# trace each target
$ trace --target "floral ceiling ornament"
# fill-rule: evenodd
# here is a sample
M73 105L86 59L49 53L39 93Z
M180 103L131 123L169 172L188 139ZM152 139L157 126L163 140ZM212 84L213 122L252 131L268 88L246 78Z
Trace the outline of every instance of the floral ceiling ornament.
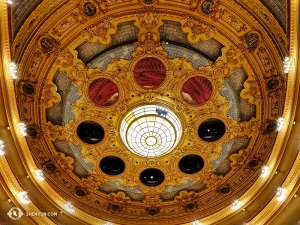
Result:
M141 47L144 49L144 53L148 53L148 54L157 52L156 51L156 48L160 45L159 38L158 34L154 34L154 33L147 32L147 33L142 34L141 33L139 42L135 43L136 46Z
M158 25L158 16L154 8L150 6L146 6L144 11L143 14L139 15L138 15L140 22L141 27L143 27L148 30L150 30L154 28Z

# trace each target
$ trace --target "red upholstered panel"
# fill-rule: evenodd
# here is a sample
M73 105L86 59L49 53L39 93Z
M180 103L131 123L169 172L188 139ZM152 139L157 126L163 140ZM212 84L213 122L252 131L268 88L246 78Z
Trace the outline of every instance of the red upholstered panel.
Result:
M158 60L154 58L146 58L141 60L137 63L137 64L134 70L134 76L138 84L145 87L156 87L162 83L165 78L166 72L166 70L163 64Z
M210 98L212 91L212 87L211 82L207 79L203 77L197 76L198 77L193 77L186 81L182 88L183 96L188 103L195 104L201 104L205 102Z
M98 79L92 82L89 87L88 92L91 99L94 103L101 106L105 106L110 105L116 102L118 97L118 89L115 83L110 80L103 78L99 79Z

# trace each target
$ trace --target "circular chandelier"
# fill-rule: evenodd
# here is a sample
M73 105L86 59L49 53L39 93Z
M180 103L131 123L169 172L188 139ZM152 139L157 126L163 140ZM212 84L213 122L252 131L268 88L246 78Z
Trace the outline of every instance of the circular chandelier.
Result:
M132 110L126 115L121 124L120 132L122 141L130 151L137 155L144 157L153 158L162 156L170 152L175 148L179 141L182 135L182 127L180 122L177 116L173 112L168 109L161 106L155 105L144 105L136 108Z

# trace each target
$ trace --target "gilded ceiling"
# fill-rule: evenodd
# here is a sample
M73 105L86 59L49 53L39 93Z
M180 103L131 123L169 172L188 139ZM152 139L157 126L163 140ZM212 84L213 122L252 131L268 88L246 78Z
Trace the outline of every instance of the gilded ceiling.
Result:
M26 125L26 136L15 135L20 146L19 150L29 175L36 169L43 170L46 182L36 184L43 195L54 205L64 211L63 202L71 202L76 210L65 213L80 224L101 224L108 221L114 224L191 224L194 220L206 224L234 224L223 222L236 214L229 209L234 200L241 199L246 208L267 184L260 176L262 167L268 165L272 168L277 166L284 151L285 135L289 132L287 126L279 132L279 118L284 117L289 121L293 104L294 80L283 72L283 58L291 53L290 28L287 2L283 0L262 1L234 0L80 0L64 1L17 0L7 10L12 19L8 22L11 41L11 59L18 64L18 79L7 84L7 89L12 89L13 101L12 121L18 119ZM235 224L264 224L260 214L253 211ZM59 219L37 218L36 224L68 224ZM297 173L297 167L291 167L291 173ZM295 185L295 179L289 184L291 190Z

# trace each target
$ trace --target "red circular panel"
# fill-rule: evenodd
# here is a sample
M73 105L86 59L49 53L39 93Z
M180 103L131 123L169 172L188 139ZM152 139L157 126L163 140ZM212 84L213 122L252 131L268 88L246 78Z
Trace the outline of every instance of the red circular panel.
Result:
M191 104L201 104L205 102L210 98L212 91L212 87L211 82L207 79L203 77L197 76L198 77L193 77L186 81L182 88L182 93L183 97L186 101L187 102Z
M115 83L108 79L103 78L93 81L90 85L88 91L90 97L92 101L96 104L100 106L107 106L111 105L117 101L118 97L118 89Z
M154 58L147 58L140 60L137 64L134 70L134 77L138 84L144 87L150 88L159 86L163 81L165 78L166 74L166 70L163 64L158 60Z

